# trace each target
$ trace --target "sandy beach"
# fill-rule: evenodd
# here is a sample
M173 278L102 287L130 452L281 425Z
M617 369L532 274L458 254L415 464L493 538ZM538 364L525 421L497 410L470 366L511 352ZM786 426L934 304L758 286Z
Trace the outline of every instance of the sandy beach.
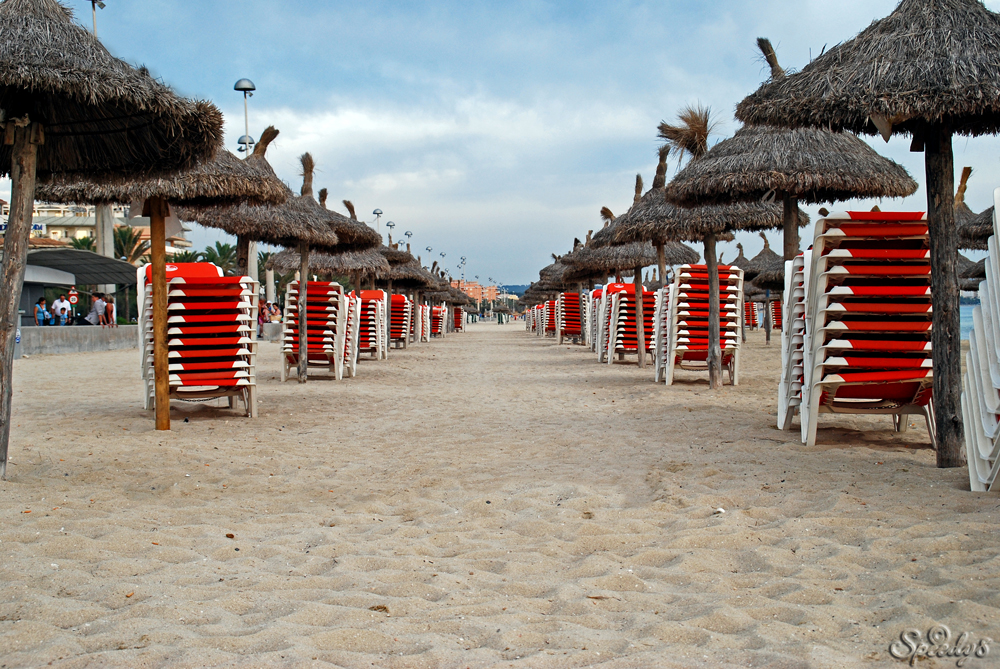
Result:
M704 375L681 372L675 387L657 385L633 365L599 365L588 350L525 334L522 324L481 323L444 339L390 353L388 361L363 361L356 379L280 383L278 345L262 342L258 368L260 419L252 421L214 404L175 404L172 432L154 432L151 414L142 410L137 351L34 357L16 362L10 480L0 486L0 668L29 667L531 667L902 667L887 651L903 629L945 624L955 633L1000 639L1000 496L969 493L966 469L937 470L922 421L907 433L893 433L890 418L823 417L815 449L774 428L780 342L765 348L762 333L751 333L744 351L742 386L710 392ZM1000 648L964 666L994 666ZM921 666L955 666L954 658L921 662Z

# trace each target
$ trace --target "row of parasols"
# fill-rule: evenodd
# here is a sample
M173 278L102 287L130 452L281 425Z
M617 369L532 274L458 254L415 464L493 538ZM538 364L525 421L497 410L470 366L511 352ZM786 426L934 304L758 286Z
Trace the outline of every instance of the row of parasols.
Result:
M648 246L657 252L657 279L662 282L680 250L671 243L702 242L708 279L708 362L710 386L722 386L717 243L740 231L783 230L783 261L791 261L801 252L798 230L809 223L798 204L906 197L919 187L903 167L880 155L856 135L909 135L911 151L924 153L933 310L933 426L939 467L962 466L964 458L961 395L959 296L959 224L963 210L956 202L952 136L995 134L1000 124L1000 17L977 0L902 0L890 16L876 21L852 39L825 51L795 73L784 72L768 39L758 38L758 46L770 67L770 78L736 106L736 118L744 125L731 137L710 146L709 137L714 125L708 110L697 105L682 110L679 122L659 124L660 160L652 187L644 194L638 177L632 208L609 221L569 256L581 257L607 247L624 247L608 253L619 257L618 269L631 267L637 281L649 263ZM690 159L668 184L666 177L667 157L674 154ZM528 290L529 299L541 299L550 288L544 276ZM636 291L639 339L644 326L642 292ZM578 273L581 280L603 280L598 270L590 277ZM639 365L643 365L643 347L639 347ZM962 228L972 234L972 222Z
M314 161L308 152L301 157L303 183L298 195L278 178L264 155L279 132L272 127L265 130L250 156L241 161L222 147L223 117L211 102L181 98L143 67L136 68L110 54L95 36L73 21L72 11L55 0L3 0L0 5L0 118L4 140L0 148L0 174L11 178L11 201L0 276L0 478L5 478L10 430L14 342L35 198L53 202L131 205L133 215L149 216L151 240L150 292L156 429L169 429L169 397L166 259L166 235L182 218L237 235L239 274L247 274L250 242L262 242L287 249L272 258L271 266L280 270L295 267L302 277L318 274L349 275L356 283L382 281L387 287L412 291L414 298L455 305L468 304L468 297L452 288L440 272L424 270L417 259L356 219L351 206L348 217L326 208L324 190L317 201L313 192ZM306 380L304 359L298 377Z

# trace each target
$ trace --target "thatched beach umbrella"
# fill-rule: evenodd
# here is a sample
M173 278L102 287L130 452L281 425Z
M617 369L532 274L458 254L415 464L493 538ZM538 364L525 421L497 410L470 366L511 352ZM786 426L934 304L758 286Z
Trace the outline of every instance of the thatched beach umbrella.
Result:
M358 220L352 202L344 199L343 203L349 212L350 218L345 217L335 212L330 212L335 216L330 223L341 240L341 246L346 250L362 250L380 247L382 243L381 235L376 231ZM325 210L326 207L326 189L322 189L320 193L320 203Z
M987 250L987 239L994 234L993 221L993 206L979 214L975 214L968 206L965 201L965 194L968 180L972 172L971 167L964 167L959 185L955 193L954 214L960 249L965 250ZM958 260L957 269L960 279L963 270L961 253Z
M664 192L651 190L626 214L594 239L605 244L646 240L703 242L705 260L709 277L709 346L707 359L710 388L721 386L721 354L719 334L719 306L716 243L719 239L730 238L733 231L759 231L782 227L783 213L780 205L742 202L725 205L710 205L691 208L684 208L667 201ZM708 110L699 106L682 110L679 125L660 123L660 134L677 152L689 154L693 163L707 152L708 136L713 127ZM797 209L799 227L808 224L808 215Z
M49 202L94 204L139 203L146 209L154 199L167 205L195 208L232 205L245 202L257 206L283 204L289 196L289 190L262 161L250 159L241 162L228 150L220 149L213 158L205 160L192 169L172 176L130 180L122 178L106 181L96 181L76 174L54 176L36 188L36 197ZM153 280L154 384L157 390L154 404L157 430L170 429L169 404L168 360L165 350L167 338L167 317L164 298L162 309L156 296L166 291L165 276L163 284ZM164 260L166 231L162 240L151 228L151 254L154 267ZM159 347L164 348L164 354L159 356ZM245 261L241 269L245 272Z
M911 135L911 150L925 153L928 225L930 230L933 304L933 387L938 467L962 466L964 442L961 418L960 312L957 306L958 280L956 269L958 241L954 217L954 172L952 135L976 136L996 133L1000 127L1000 18L977 0L902 0L891 15L875 22L852 39L821 54L799 72L765 84L737 106L737 117L745 123L799 127L810 126L881 135L887 140L893 133Z
M752 202L779 198L783 204L784 260L792 260L799 252L798 223L796 213L799 200L814 203L866 198L903 197L914 193L918 186L903 167L879 154L852 133L834 132L820 128L789 129L763 126L746 126L737 131L733 137L721 141L678 173L667 188L667 199L677 204L690 207L739 201ZM768 39L758 37L758 45L771 68L771 81L781 80L786 76Z
M390 266L383 255L373 248L365 251L346 251L342 253L310 253L308 259L309 273L327 276L355 276L378 278L384 277L390 271ZM269 257L265 267L283 273L301 271L302 261L299 252L287 249Z
M222 140L222 116L212 104L179 98L169 88L153 79L144 68L138 70L111 55L95 37L74 22L71 11L54 0L7 0L0 4L0 100L5 139L0 148L0 174L11 177L11 199L0 278L0 476L5 479L10 423L12 364L18 305L23 284L32 219L36 177L43 179L55 174L90 174L96 179L132 178L136 175L167 174L190 168L214 155ZM163 217L153 219L152 231L163 234ZM165 262L154 265L154 277L165 277Z
M770 311L767 307L771 300L770 291L777 291L782 292L784 288L784 259L771 249L767 238L762 231L760 235L764 241L764 248L753 258L745 262L744 273L744 281L753 281L755 288L765 291L764 298L766 311L764 316L763 327L765 334L765 343L769 345L772 326Z
M305 186L308 181L309 195L295 195L286 187L288 199L279 206L259 206L248 203L227 206L195 207L182 207L177 210L181 219L193 221L207 227L220 229L238 238L238 246L248 246L250 240L288 248L296 248L305 243L312 248L328 250L333 253L341 250L340 239L333 229L329 215L320 208L312 197L312 184L314 164L308 152L300 158ZM250 163L253 168L278 179L264 156L268 147L280 132L271 126L263 132L251 155L242 163ZM245 261L240 269L245 272L247 267Z

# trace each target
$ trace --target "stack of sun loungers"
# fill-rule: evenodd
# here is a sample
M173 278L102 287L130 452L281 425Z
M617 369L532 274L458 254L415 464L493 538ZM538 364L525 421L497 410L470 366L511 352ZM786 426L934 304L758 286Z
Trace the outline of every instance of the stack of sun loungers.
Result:
M654 358L654 378L657 383L663 381L666 370L666 362L669 349L670 324L669 320L670 310L670 298L673 288L673 283L656 290L655 307L653 314L654 322L653 354Z
M325 368L339 380L343 378L343 362L345 339L347 332L350 299L340 284L335 282L309 281L306 285L306 296L307 361L309 367ZM292 369L297 369L300 354L299 343L299 281L289 283L286 291L282 351L282 381L287 380Z
M464 331L465 317L465 311L460 307L453 307L453 321L454 331L457 332Z
M557 306L559 335L560 339L566 338L579 340L582 336L582 325L580 304L580 293L566 292L559 295Z
M429 342L431 334L431 306L425 303L418 305L419 319L418 323L419 333L419 341L424 342Z
M353 290L346 298L346 326L341 360L343 367L343 373L350 378L355 378L360 350L359 345L361 333L361 322L362 300Z
M191 401L228 397L230 408L234 408L236 399L243 401L247 416L256 417L256 362L257 344L253 336L258 314L259 285L249 277L224 277L220 268L211 263L168 263L167 268L167 339L170 398ZM153 408L155 400L153 325L153 300L150 264L137 269L140 320L139 327L145 409Z
M769 303L772 325L772 329L777 330L782 330L783 305L781 301L775 300Z
M744 323L746 328L753 329L757 329L759 326L759 312L758 303L751 301L744 301Z
M544 335L547 336L551 335L554 336L557 334L557 304L556 300L550 300L545 302L544 311Z
M800 410L803 375L805 330L806 326L806 296L809 276L805 270L806 266L811 267L812 251L810 250L790 261L786 261L784 300L789 316L788 326L782 330L781 347L782 371L779 385L778 428L785 430L790 429L793 416Z
M668 350L665 361L664 381L671 386L676 368L694 371L707 371L709 294L708 289L708 273L705 265L683 265L677 270L671 295L668 319ZM735 266L719 265L720 321L720 342L723 368L727 370L731 385L737 385L739 378L743 293L743 271Z
M976 491L995 490L1000 468L1000 266L996 232L998 228L996 210L994 206L994 235L989 238L986 262L986 279L979 284L980 304L973 309L973 327L970 337L962 402L967 458L971 490ZM1000 205L1000 188L994 192L995 205Z
M357 296L360 301L358 347L359 354L366 353L377 359L382 359L386 358L385 325L385 307L387 303L387 294L381 290L361 290Z
M391 296L390 321L390 341L398 347L400 343L406 344L408 335L411 331L412 302L409 298L401 294L395 294Z
M585 309L585 322L586 344L590 347L592 351L596 349L597 326L597 315L599 312L599 305L602 292L602 288L598 288L584 293Z
M607 298L608 324L607 347L607 360L609 364L614 362L615 354L620 358L627 354L638 352L638 343L635 296L635 285L631 283L623 284L616 283L605 286L605 294ZM653 293L643 288L644 315L644 337L643 346L650 351L654 337L654 320L655 302Z
M923 213L899 212L853 212L833 214L817 222L810 264L805 277L806 298L800 414L802 441L811 447L815 442L819 413L889 414L897 431L905 431L911 413L924 416L933 444L931 319L931 274L928 229ZM783 377L794 379L794 370L783 371ZM794 367L795 359L789 356L782 363Z
M430 325L431 329L431 335L440 337L445 335L445 327L447 316L447 307L443 306L433 306L431 312L431 321Z
M597 351L598 361L602 363L607 362L608 358L609 341L609 337L611 330L611 306L612 302L611 291L612 286L624 284L605 284L602 289L598 305L597 326Z

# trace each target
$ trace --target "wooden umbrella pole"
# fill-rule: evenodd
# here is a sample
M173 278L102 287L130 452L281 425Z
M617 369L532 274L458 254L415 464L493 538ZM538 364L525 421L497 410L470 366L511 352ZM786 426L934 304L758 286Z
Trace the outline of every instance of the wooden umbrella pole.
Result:
M708 276L709 292L708 343L707 363L708 367L710 388L714 389L722 386L720 334L720 302L718 266L716 248L716 237L714 233L708 233L704 239L704 252Z
M4 249L0 274L0 283L3 287L0 297L0 479L6 480L12 397L13 357L17 330L19 305L25 272L33 209L37 158L37 144L31 141L32 126L16 127L11 121L9 127L13 126L13 144L10 176L11 180L11 201L7 228L4 238Z
M665 286L665 273L666 269L664 245L661 243L656 244L659 280L661 287Z
M786 192L783 196L783 260L792 260L798 255L800 243L798 229L798 203L797 198L789 196Z
M636 327L637 337L637 361L639 369L644 369L646 365L645 354L645 338L643 304L642 266L635 268L633 282L635 290Z
M236 256L237 276L247 276L249 268L249 252L251 241L247 236L239 235L237 239Z
M960 398L962 384L960 363L961 359L960 313L958 305L959 291L957 275L957 232L954 219L954 171L951 130L938 124L928 127L925 139L925 164L928 207L927 216L930 240L931 261L933 375L933 397L937 447L937 467L958 467L964 464L964 439Z
M765 292L764 309L764 319L763 328L765 332L765 344L769 346L772 329L772 323L770 305L770 292L769 290Z
M385 313L385 343L386 357L390 346L391 338L392 295L392 281L388 279L387 283Z
M169 357L167 339L167 317L166 257L165 252L166 240L165 221L168 211L167 203L162 197L152 197L147 199L146 206L150 220L150 249L152 269L153 315L153 331L155 422L155 430L170 430L169 365Z
M297 378L299 383L306 383L307 379L308 357L307 295L307 286L309 278L309 245L302 241L299 245L300 263L300 276L298 296L299 322L299 348Z

